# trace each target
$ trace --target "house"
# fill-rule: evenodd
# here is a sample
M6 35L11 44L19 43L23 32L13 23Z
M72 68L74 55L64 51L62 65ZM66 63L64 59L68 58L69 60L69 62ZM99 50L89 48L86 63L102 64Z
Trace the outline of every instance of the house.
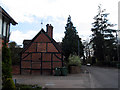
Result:
M62 67L63 65L63 56L61 48L57 42L53 39L53 26L48 24L46 25L47 31L46 33L42 28L41 31L31 40L24 40L23 42L24 46L22 51L21 54L21 61L20 70L20 74L40 74L38 75L45 74L53 74L55 68L58 67Z
M9 42L10 30L10 24L15 25L18 23L4 10L0 5L0 45L2 45L3 41L6 45L6 43L9 44L6 42ZM0 47L1 47L2 46L0 46Z
M9 39L10 35L10 24L14 25L19 24L4 10L0 5L0 64L2 60L2 48L3 44L2 46L3 43L8 46Z

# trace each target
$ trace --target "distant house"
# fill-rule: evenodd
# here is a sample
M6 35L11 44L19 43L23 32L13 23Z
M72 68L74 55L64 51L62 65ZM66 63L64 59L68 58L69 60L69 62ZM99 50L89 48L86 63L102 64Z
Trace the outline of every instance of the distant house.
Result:
M0 6L0 42L3 42L6 44L9 40L10 32L10 24L15 25L18 23L16 22L15 22L13 18ZM0 44L1 45L3 43Z
M62 67L63 65L63 56L61 48L57 42L53 39L53 26L52 26L48 24L46 25L47 29L47 32L45 32L42 28L41 31L31 40L24 40L23 42L23 46L24 46L22 51L21 54L21 58L20 73L23 74L53 74L55 68L58 67Z

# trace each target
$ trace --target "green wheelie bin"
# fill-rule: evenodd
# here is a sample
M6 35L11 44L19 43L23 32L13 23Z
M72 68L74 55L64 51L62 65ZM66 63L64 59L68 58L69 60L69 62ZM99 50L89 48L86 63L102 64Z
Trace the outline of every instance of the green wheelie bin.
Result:
M66 67L62 67L61 70L61 75L63 76L67 76L68 71Z
M61 71L60 68L55 68L55 76L60 76L61 75Z

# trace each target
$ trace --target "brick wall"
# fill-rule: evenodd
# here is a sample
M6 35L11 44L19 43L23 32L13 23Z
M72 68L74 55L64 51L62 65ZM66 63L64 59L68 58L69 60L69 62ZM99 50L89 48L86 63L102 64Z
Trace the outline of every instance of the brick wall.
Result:
M53 62L53 68L60 67L62 67L62 62Z
M31 61L21 61L21 67L24 68L31 68Z
M13 75L17 75L20 74L20 66L19 65L16 65L12 66L12 73Z
M27 48L26 52L36 52L36 43L32 43L28 49Z
M42 60L45 61L51 61L51 54L49 53L43 53L42 56L43 56Z
M32 69L40 69L41 67L41 62L32 62Z
M41 60L41 53L32 53L32 61L35 62L35 61L38 62Z
M52 43L48 43L47 51L50 52L58 52L58 51Z
M42 32L35 40L34 42L52 42L48 39L50 38L46 38L48 37L44 34Z
M60 54L56 54L56 56L55 55L53 55L53 61L61 61L60 59L57 58L57 57L61 58L61 55ZM56 57L56 56L58 56Z
M50 38L53 38L53 27L50 23L50 25L48 24L46 25L47 31L47 33Z
M21 74L28 75L30 74L30 70L23 70L22 68L21 73Z
M46 52L46 43L38 43L37 46L37 52Z
M22 54L23 61L24 60L31 60L31 54L24 54L26 53Z

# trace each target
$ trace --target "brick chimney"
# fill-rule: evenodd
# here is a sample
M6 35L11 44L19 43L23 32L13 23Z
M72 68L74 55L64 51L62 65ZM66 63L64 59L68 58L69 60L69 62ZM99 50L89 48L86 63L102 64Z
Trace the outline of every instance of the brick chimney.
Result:
M48 24L46 25L47 31L47 33L50 38L53 38L53 27L50 23L50 25Z

